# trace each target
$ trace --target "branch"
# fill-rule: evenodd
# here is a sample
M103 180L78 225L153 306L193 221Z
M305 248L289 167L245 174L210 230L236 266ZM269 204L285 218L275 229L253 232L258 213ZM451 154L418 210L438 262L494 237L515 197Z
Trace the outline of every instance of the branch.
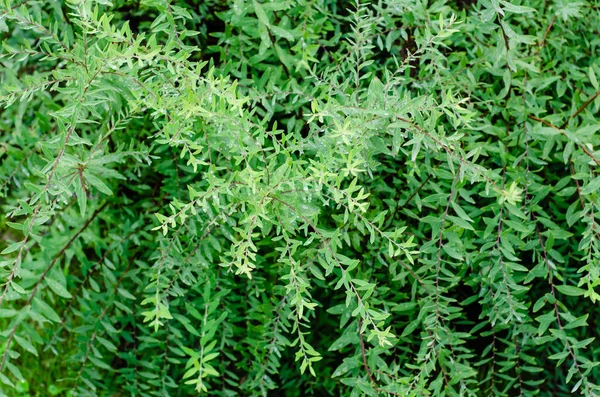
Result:
M564 129L568 124L569 121L580 114L584 110L600 95L600 91L598 91L590 97L580 108L563 123L560 127L560 129Z
M533 115L528 115L528 118L539 122L551 128L558 130L564 136L568 138L562 127L558 127L543 119L537 117ZM591 158L596 164L600 166L600 160L595 157L585 146L581 144L577 144L578 147L585 152L585 154ZM572 117L581 112L578 110ZM596 95L600 95L600 90ZM581 111L584 109L580 109Z
M78 238L81 233L86 230L91 223L96 217L106 206L109 202L105 202L101 207L97 209L81 228L71 238L55 256L40 277L34 287L24 307L29 306L34 298L39 287L51 269L70 246L74 240ZM20 322L17 322L13 327L5 346L6 349L0 364L0 371L3 371L8 355L10 346Z
M358 328L359 332L358 332L360 340L361 354L364 366L368 376L371 382L375 387L377 389L376 385L378 384L376 382L372 375L371 371L368 365L366 356L365 351L365 345L363 335L360 331L362 327L362 321L359 317L358 322Z

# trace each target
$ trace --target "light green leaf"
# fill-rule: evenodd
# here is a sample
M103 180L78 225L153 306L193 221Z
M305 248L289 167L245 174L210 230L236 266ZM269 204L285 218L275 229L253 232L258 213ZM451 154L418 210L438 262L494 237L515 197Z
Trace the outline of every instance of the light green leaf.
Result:
M294 41L294 36L290 30L273 25L269 27L269 28L274 34L290 41Z
M109 187L100 179L94 175L85 171L84 170L83 174L86 180L93 186L99 190L99 191L108 195L113 195L113 193Z
M269 26L269 20L265 11L263 7L257 0L253 0L252 2L256 15L261 23L267 26Z
M50 278L46 278L46 282L52 291L58 295L64 298L71 298L72 296L65 287L60 283Z
M582 289L577 287L566 285L556 285L555 288L560 292L565 295L570 296L580 296L584 295L585 291L585 290Z
M19 336L15 334L14 338L21 347L27 351L35 355L36 356L38 356L37 350L35 348L28 340Z
M16 251L20 249L23 244L23 241L19 241L21 242L17 242L10 245L1 252L2 255L8 254Z
M592 193L600 194L600 176L593 179L581 189L581 194L585 195L594 194Z

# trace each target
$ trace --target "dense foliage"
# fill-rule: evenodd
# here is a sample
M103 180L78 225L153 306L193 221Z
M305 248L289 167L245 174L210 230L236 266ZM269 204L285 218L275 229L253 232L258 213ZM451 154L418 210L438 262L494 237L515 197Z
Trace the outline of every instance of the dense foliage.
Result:
M0 266L0 396L188 396L201 392L216 396L256 395L291 396L465 396L600 395L600 308L600 133L600 4L596 1L548 0L382 0L369 3L334 0L141 0L1 0L0 139L0 231L3 251Z

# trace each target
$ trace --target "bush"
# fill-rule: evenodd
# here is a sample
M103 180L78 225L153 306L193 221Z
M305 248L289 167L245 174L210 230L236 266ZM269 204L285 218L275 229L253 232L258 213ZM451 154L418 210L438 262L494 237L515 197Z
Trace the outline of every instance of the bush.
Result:
M493 0L347 2L334 0L221 1L115 0L21 1L3 0L0 9L1 52L0 201L6 217L0 220L4 248L0 265L0 396L185 396L204 392L211 395L464 396L600 395L598 328L600 269L600 124L596 117L600 108L600 2Z

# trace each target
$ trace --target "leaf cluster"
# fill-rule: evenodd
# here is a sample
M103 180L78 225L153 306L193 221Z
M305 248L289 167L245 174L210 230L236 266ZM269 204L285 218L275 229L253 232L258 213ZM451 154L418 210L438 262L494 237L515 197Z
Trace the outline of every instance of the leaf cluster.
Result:
M600 5L597 1L537 0L342 1L334 0L140 0L0 0L0 237L0 396L182 396L200 393L218 396L363 396L533 396L600 395L599 293L600 275L600 122Z

